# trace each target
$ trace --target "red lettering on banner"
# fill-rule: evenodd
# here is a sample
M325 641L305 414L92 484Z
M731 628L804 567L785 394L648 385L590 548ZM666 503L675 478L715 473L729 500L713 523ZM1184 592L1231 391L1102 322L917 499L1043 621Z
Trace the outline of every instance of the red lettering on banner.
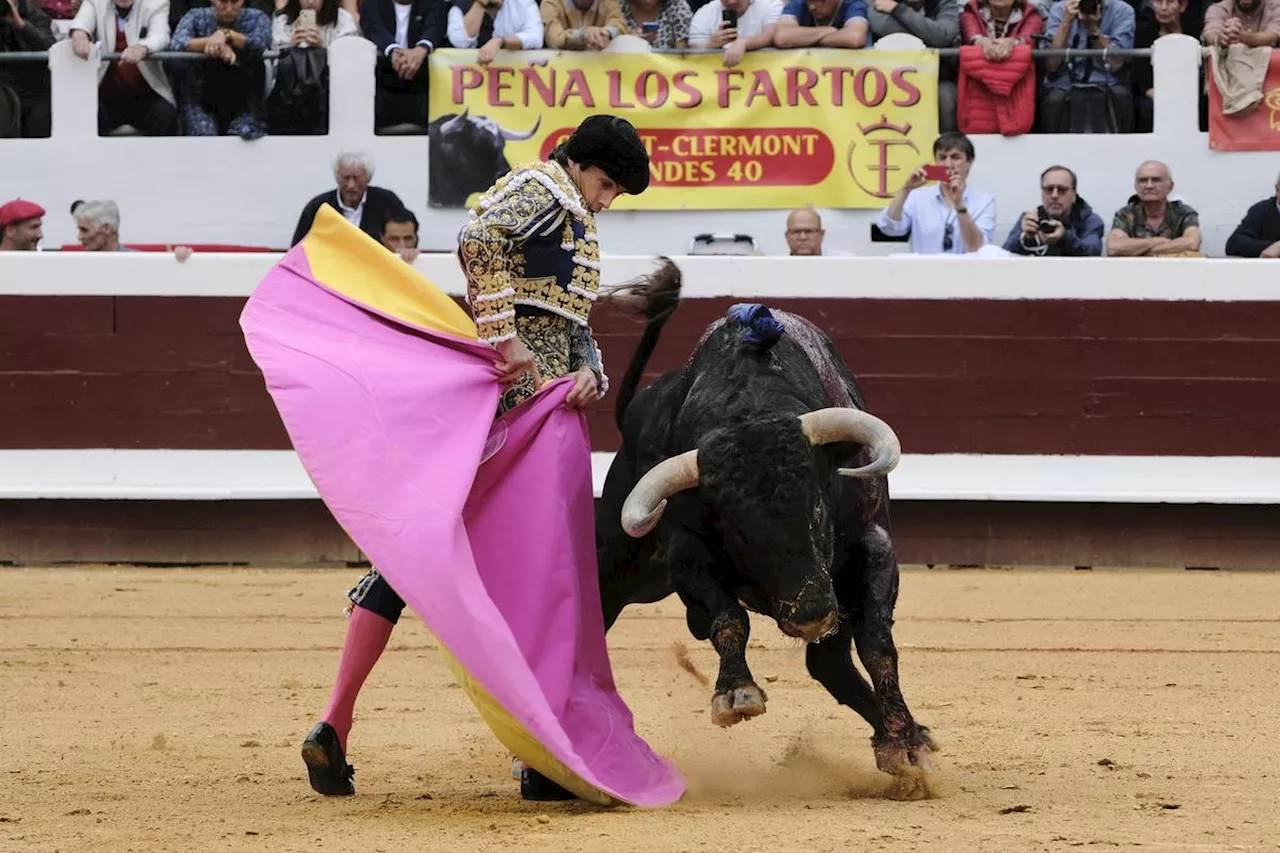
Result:
M673 82L676 89L687 97L687 101L675 100L674 107L681 109L691 109L700 106L702 102L702 94L696 87L686 82L688 77L697 77L697 72L690 70L681 70L674 75Z
M511 83L503 82L503 78L515 74L515 69L507 67L497 67L489 69L488 84L488 105L498 107L514 107L514 101L504 100L501 93L506 90L511 88Z
M921 100L922 95L920 90L911 80L907 79L907 74L914 75L919 73L917 68L911 67L895 69L891 75L891 79L894 84L902 93L902 97L893 99L892 104L898 107L908 107L913 106Z
M478 88L482 85L484 78L480 71L476 68L464 66L452 66L452 103L462 105L465 91Z
M853 74L853 69L846 67L824 67L821 71L822 76L831 77L831 101L833 107L842 107L844 103L844 94L846 83L845 77Z
M621 72L617 70L610 70L605 73L608 79L609 101L610 108L634 108L635 104L629 101L625 102L622 100L621 85Z
M862 105L868 107L877 107L883 102L887 94L888 84L884 74L880 69L872 67L865 67L858 70L854 76L853 87L855 96ZM866 86L869 77L874 87L873 94L867 95Z
M788 67L786 71L786 80L787 104L794 107L798 105L801 98L810 106L817 106L817 102L812 93L812 89L816 86L819 80L818 74L813 69Z
M746 97L745 106L751 107L757 97L764 97L772 107L780 107L781 103L769 72L765 70L757 70L754 74L754 79Z
M735 78L743 76L743 72L738 70L716 70L718 95L717 99L719 107L723 109L729 107L729 96L730 92L740 91L741 87L736 81L730 81L731 77Z
M757 129L641 128L641 138L650 155L651 178L654 186L677 187L704 186L814 186L825 180L834 166L834 144L822 131L811 128L786 127ZM545 160L554 147L570 135L572 128L560 128L549 134L540 145L540 156Z
M544 106L549 107L554 106L556 102L555 95L555 87L556 73L554 69L550 69L550 80L545 80L532 65L520 69L523 85L523 106L530 106L532 102L530 89L534 89L539 99Z
M577 97L583 107L594 108L595 102L583 70L579 69L569 69L568 74L569 80L559 100L558 107L565 107L571 97Z
M635 84L636 96L642 106L651 109L661 108L666 103L670 91L668 82L663 74L653 69L649 69L642 72L638 77ZM653 97L648 96L649 85L649 81L656 79L656 91Z

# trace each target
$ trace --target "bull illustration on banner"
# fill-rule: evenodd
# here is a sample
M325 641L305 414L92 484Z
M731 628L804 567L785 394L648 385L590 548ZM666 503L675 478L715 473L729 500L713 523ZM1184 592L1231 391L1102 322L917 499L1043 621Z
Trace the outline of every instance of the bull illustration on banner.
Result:
M602 55L540 51L516 54L482 67L475 64L475 51L444 50L431 53L429 203L434 207L465 207L513 165L545 158L587 115L622 110L639 130L650 154L652 184L643 197L624 197L614 206L621 209L766 209L813 205L837 208L880 208L922 160L937 134L937 54L932 51L864 51L851 66L848 51L818 49L750 54L737 68L725 69L718 55Z

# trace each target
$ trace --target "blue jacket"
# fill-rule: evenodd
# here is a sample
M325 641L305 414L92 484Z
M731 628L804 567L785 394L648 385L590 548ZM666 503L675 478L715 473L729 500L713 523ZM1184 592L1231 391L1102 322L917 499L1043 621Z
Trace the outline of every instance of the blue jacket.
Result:
M1078 198L1066 222L1066 233L1058 243L1050 245L1032 243L1029 247L1022 243L1021 217L1010 231L1003 248L1010 253L1027 256L1070 256L1077 257L1090 256L1099 257L1102 253L1105 225L1103 221L1082 198ZM1037 211L1039 218L1050 218L1042 206Z

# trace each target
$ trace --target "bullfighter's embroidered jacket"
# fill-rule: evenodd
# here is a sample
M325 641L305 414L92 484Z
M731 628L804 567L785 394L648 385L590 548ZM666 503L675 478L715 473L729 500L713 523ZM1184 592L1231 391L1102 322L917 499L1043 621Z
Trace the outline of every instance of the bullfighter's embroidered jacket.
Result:
M596 372L601 395L607 388L601 357L587 324L599 291L600 265L595 221L568 174L557 162L521 164L501 179L477 201L459 235L459 258L468 283L468 297L480 339L493 345L516 337L516 311L548 312L569 319L575 326L572 351L573 370L585 363Z

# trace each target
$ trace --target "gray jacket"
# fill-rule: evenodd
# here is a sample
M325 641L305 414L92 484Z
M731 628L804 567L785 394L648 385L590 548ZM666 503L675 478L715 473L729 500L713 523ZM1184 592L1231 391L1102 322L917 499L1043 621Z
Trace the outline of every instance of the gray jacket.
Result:
M960 5L958 0L926 0L915 7L899 0L891 15L877 11L870 0L867 4L869 24L872 35L876 39L895 33L908 33L921 39L927 47L938 48L958 45Z

